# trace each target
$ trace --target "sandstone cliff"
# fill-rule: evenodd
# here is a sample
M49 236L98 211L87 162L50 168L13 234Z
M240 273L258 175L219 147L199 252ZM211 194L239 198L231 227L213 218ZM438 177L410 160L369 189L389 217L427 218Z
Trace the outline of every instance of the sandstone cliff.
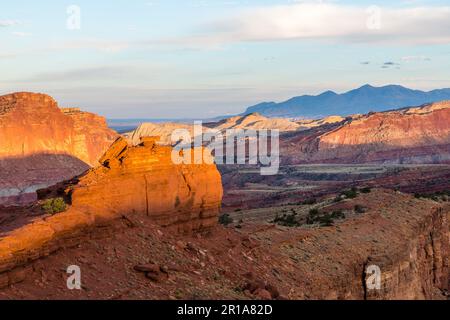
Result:
M32 194L35 190L69 178L81 173L91 166L96 165L98 159L116 138L117 134L108 128L104 118L75 109L60 109L54 99L47 95L30 93L15 93L0 97L0 197L4 203L5 197L13 197L13 203L21 197L27 200L27 195Z
M283 140L281 154L287 163L321 162L350 163L431 163L449 162L450 158L450 101L418 107L352 117L345 122L320 130L306 132L290 135Z
M172 148L157 146L152 138L146 139L140 146L130 147L124 139L120 138L111 147L101 159L101 165L87 172L76 179L39 192L42 198L53 196L52 192L64 197L70 205L69 209L65 212L43 218L37 218L32 222L22 227L11 230L0 241L0 286L14 283L15 275L31 261L46 256L64 246L77 244L94 230L107 226L117 220L125 219L132 224L143 219L179 233L191 233L195 231L203 231L217 224L222 195L221 176L214 165L174 165L171 159Z

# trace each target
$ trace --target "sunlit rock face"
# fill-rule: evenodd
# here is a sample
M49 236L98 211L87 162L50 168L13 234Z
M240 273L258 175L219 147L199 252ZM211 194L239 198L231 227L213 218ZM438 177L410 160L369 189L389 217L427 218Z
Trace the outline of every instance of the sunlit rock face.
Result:
M32 200L28 195L32 194L36 189L51 185L57 182L81 173L90 167L96 164L98 159L116 138L117 134L107 127L105 119L99 116L76 109L60 109L56 101L48 95L31 93L13 93L0 97L0 203L14 203Z
M118 215L127 214L140 214L148 217L161 226L169 227L180 233L188 233L209 228L217 223L223 193L220 173L214 164L175 164L172 160L172 148L168 146L160 146L155 143L159 138L148 137L143 139L142 143L136 146L132 146L123 138L118 139L100 160L101 166L91 170L77 179L77 183L70 186L65 191L70 197L70 201L74 207L82 207L95 214L100 218L110 219Z
M307 161L312 162L357 163L439 163L450 161L450 100L418 107L351 117L345 122L319 130L310 134L301 134L292 136L282 142L282 154L285 158L286 162L299 163Z

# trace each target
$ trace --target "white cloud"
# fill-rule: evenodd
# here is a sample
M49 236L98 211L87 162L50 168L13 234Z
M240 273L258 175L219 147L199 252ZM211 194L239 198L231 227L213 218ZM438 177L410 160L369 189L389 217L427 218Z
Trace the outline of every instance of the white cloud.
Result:
M16 20L0 20L0 27L7 27L19 25L21 24L21 22Z
M21 32L12 32L13 35L20 37L27 37L32 35L31 33Z
M247 9L236 15L224 18L203 26L204 33L178 40L181 43L189 41L192 46L196 43L200 45L214 45L241 42L290 40L303 39L321 40L337 42L398 44L450 44L450 7L416 7L412 8L370 7L362 7L324 3L302 3L287 5L259 7Z
M403 61L409 63L409 62L424 61L431 61L431 58L424 56L405 56L400 59Z

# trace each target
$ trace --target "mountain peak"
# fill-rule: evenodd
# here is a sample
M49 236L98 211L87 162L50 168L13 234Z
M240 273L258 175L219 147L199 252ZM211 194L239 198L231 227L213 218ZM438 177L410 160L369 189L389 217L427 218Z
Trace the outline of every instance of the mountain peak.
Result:
M257 112L266 117L306 118L313 119L322 118L332 115L347 116L353 114L365 114L371 111L384 111L446 100L450 100L450 89L433 90L428 92L409 89L400 85L391 84L386 86L376 87L369 84L366 84L358 88L341 94L330 91L326 91L321 94L316 96L308 95L299 96L292 98L280 103L264 103L248 108L244 114L248 114Z

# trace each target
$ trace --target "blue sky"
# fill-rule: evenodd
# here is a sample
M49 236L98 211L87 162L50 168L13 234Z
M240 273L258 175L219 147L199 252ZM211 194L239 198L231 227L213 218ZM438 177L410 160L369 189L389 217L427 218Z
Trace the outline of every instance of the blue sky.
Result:
M248 106L263 101L281 101L300 94L315 94L329 89L342 92L367 83L375 85L398 84L425 90L450 87L450 1L305 1L173 0L126 0L105 1L18 0L0 3L0 94L16 91L45 92L55 97L62 106L72 106L99 113L110 118L203 118L241 112ZM67 24L74 16L66 11L71 4L80 8L80 29L69 30Z

